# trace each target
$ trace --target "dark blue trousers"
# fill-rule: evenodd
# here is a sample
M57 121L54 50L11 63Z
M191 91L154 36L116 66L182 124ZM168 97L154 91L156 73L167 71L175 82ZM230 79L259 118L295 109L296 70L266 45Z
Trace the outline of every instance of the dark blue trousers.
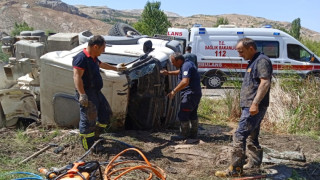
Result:
M87 90L86 93L88 97L89 103L88 107L85 107L80 105L80 119L79 124L80 136L82 137L82 141L83 145L86 150L91 147L94 142L94 138L96 129L98 127L105 128L108 126L106 125L110 123L110 118L112 114L112 112L109 104L104 96L101 92L102 91ZM79 95L80 94L76 93L76 98L79 99Z
M188 94L181 94L181 99L180 110L178 114L178 116L179 120L183 122L191 120L197 120L198 118L197 112L199 103L202 95Z

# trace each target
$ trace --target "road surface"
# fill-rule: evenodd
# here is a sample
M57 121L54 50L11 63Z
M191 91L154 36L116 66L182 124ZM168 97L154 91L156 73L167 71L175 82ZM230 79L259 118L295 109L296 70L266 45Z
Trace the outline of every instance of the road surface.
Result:
M226 97L226 93L230 93L231 90L232 92L234 88L232 87L223 87L225 88L215 89L207 89L203 88L202 91L203 97L211 98L215 99L224 98Z

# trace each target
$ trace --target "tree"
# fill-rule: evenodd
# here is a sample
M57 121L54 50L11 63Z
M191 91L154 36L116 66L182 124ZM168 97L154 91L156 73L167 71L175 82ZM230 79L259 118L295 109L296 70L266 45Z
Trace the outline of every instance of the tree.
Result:
M278 29L286 33L290 34L290 32L286 29L282 27L277 27L274 29Z
M320 56L320 43L319 41L315 41L308 39L303 39L302 37L301 41L304 45L318 56Z
M16 22L15 21L14 28L11 32L11 35L14 36L18 35L21 33L19 32L26 31L31 31L35 28L31 27L29 27L29 25L25 22L24 22L20 24Z
M300 22L300 18L296 18L298 19L293 20L291 25L290 34L292 36L298 40L300 40L300 31L301 27Z
M214 26L214 27L218 27L220 25L225 25L229 24L229 23L228 19L223 17L219 17L217 20L215 25Z
M161 2L151 2L147 1L147 2L142 13L141 18L138 22L133 25L133 27L141 33L147 35L152 36L156 34L166 34L168 28L171 27L171 23L168 20L167 16L164 12L160 10Z

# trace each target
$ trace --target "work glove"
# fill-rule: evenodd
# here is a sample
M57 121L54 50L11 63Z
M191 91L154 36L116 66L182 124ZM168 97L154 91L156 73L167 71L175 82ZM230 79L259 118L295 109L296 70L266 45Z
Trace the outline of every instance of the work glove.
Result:
M88 98L86 94L80 94L79 101L80 105L85 106L83 107L88 107Z
M118 65L117 63L116 69L117 67L117 71L123 71L127 70L127 68L124 63L119 63Z

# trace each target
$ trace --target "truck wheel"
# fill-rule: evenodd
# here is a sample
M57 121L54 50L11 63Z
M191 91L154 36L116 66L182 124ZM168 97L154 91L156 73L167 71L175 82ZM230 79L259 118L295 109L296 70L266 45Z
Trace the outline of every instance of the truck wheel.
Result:
M221 87L223 83L223 79L220 75L216 74L211 74L207 76L205 80L205 84L208 89L220 88Z
M10 45L14 43L14 38L10 36L6 36L1 39L1 40L3 44L6 44Z
M31 32L31 36L45 36L45 32L41 30L36 30Z
M32 31L21 31L20 34L20 36L31 36Z
M117 23L109 30L108 35L113 36L126 36L128 31L132 31L133 33L133 35L141 35L138 31L131 26L127 24L123 23Z

